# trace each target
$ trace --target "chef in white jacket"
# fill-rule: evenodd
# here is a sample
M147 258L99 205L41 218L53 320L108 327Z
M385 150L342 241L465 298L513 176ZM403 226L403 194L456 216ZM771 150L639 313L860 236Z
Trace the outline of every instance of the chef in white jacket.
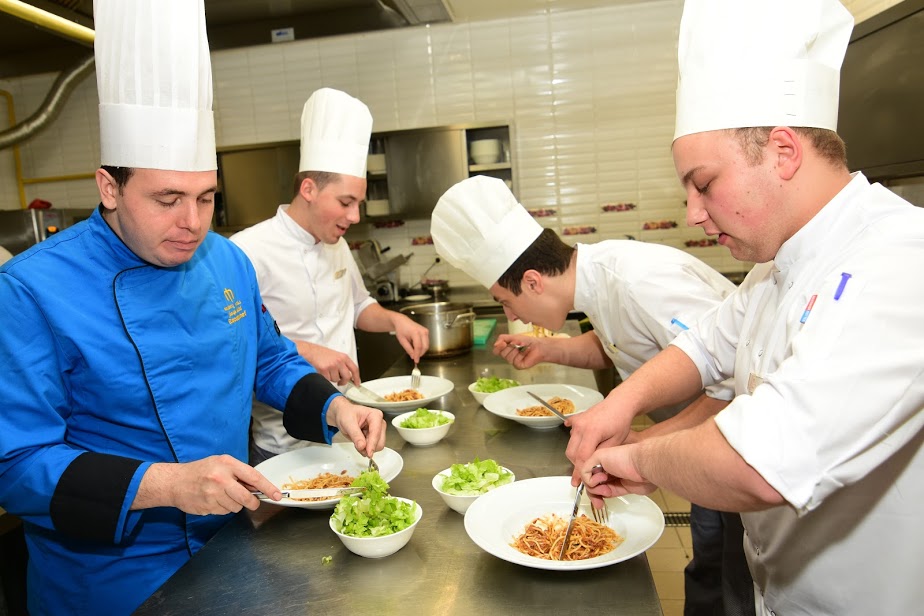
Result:
M692 255L672 247L627 240L612 240L591 244L566 245L552 229L542 229L501 180L476 175L452 186L438 201L431 219L431 237L440 256L487 287L511 321L521 320L553 330L560 330L571 311L584 312L594 329L574 338L547 337L538 338L520 334L501 334L495 342L494 351L517 368L526 369L544 361L593 370L615 366L623 380L669 344L684 328L718 306L736 288L728 279ZM741 549L742 528L738 514L727 515L694 506L690 513L695 556L685 573L689 616L727 611L745 616L753 613L752 583ZM681 403L650 410L649 416L662 423L632 436L633 441L684 428L715 414L733 397L731 382L714 384L692 393ZM688 406L686 411L674 419L666 421Z
M847 168L843 143L836 133L839 69L852 27L851 14L835 0L686 0L681 25L674 162L688 195L688 224L700 226L740 259L759 262L736 292L715 311L704 316L594 408L575 418L568 453L593 494L604 497L665 487L700 505L744 513L745 549L755 583L756 608L760 614L831 616L920 613L924 595L917 563L924 548L924 455L921 450L924 421L924 332L918 315L924 300L924 211ZM627 432L632 417L733 375L737 398L715 417L691 429L627 446L597 448ZM591 475L590 469L601 462L608 474Z
M366 164L373 119L365 103L341 91L323 87L312 94L304 105L301 121L300 165L295 180L295 194L291 203L280 205L275 217L233 235L230 239L246 253L254 265L264 303L276 319L281 332L296 343L299 353L330 381L342 386L348 383L360 384L354 328L377 333L392 331L415 364L429 347L428 329L396 311L385 310L369 294L343 236L351 225L359 221L359 208L366 195ZM254 400L251 433L251 464L256 464L272 456L309 445L290 436L285 430L279 412Z

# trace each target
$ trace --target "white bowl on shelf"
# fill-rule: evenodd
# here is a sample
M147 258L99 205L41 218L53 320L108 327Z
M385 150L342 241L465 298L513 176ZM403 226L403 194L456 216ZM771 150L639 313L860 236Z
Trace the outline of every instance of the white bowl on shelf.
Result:
M422 516L422 509L419 503L415 503L416 507L415 514L415 521L408 527L396 533L374 537L357 537L345 534L336 529L334 516L330 518L329 525L331 529L350 552L366 558L380 558L388 556L400 550L409 542ZM414 502L406 498L394 497L409 504Z
M386 172L386 165L385 154L369 154L367 158L367 173L374 174L382 174Z
M491 164L499 162L502 156L503 150L500 140L496 139L483 139L470 142L469 153L473 161L477 164Z

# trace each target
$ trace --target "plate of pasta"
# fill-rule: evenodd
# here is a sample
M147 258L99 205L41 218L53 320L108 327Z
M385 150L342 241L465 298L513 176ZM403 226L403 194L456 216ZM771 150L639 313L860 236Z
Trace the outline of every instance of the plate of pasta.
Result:
M420 386L416 388L411 388L411 375L382 378L363 382L364 386L373 392L386 398L387 402L378 402L367 397L355 388L348 389L345 395L356 403L376 408L389 413L401 413L419 408L429 408L428 404L453 391L455 383L441 377L422 375Z
M343 442L330 445L316 443L278 455L259 464L255 468L280 489L308 489L338 487L347 487L360 473L368 468L368 459L356 451L352 443ZM403 468L403 458L395 451L387 447L373 455L381 476L387 482L397 477ZM263 501L275 505L311 509L332 509L341 497L319 499L283 499L279 501Z
M562 420L540 405L528 392L534 393L556 408L566 416L582 412L604 399L598 391L582 386L563 384L531 384L506 389L490 394L482 403L487 410L495 415L521 423L531 428L543 430L555 428L563 424Z
M489 554L512 563L533 568L551 570L581 570L605 567L627 560L644 552L659 540L665 525L662 510L647 496L635 495L606 499L609 515L606 526L593 522L588 498L584 496L564 560L558 560L558 554L574 500L575 488L571 486L570 475L527 479L500 486L479 497L466 511L464 521L465 530L474 543Z

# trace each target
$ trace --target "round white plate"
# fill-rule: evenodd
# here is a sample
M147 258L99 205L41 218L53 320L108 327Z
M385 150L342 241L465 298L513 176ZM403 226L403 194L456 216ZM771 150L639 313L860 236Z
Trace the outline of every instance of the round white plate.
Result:
M429 403L453 391L455 383L440 377L421 375L421 385L417 389L424 397L423 399L401 402L379 402L369 399L355 388L350 388L345 395L354 402L367 406L378 408L385 412L399 413L420 408L428 408ZM411 388L411 375L381 378L361 383L372 391L382 396L402 391Z
M535 429L550 429L560 426L564 422L556 416L538 417L526 417L517 415L516 411L527 407L538 406L538 402L527 393L532 392L546 400L556 396L571 400L575 406L575 414L582 412L603 400L603 396L597 391L586 387L564 384L531 384L506 389L490 394L482 403L485 408L492 413L501 417L515 421Z
M570 485L570 477L542 477L523 480L501 486L480 496L465 513L464 526L469 536L480 548L497 557L512 563L534 568L552 570L580 570L604 567L629 559L645 551L659 540L665 526L663 513L652 500L644 496L635 495L606 499L609 515L609 525L625 540L612 551L596 558L574 561L545 560L524 554L510 545L524 530L527 524L538 517L553 513L569 519L576 489ZM590 504L585 495L581 504L581 512L591 517Z
M415 295L409 295L404 298L405 301L412 302L419 302L432 301L432 296L423 294L417 294Z
M344 470L353 477L368 469L368 459L357 452L352 443L335 443L331 445L321 444L314 444L278 455L259 464L255 468L280 489L283 483L311 479L324 472L339 474ZM387 447L373 456L380 469L380 475L387 482L397 477L403 467L403 459L397 452ZM297 501L284 498L278 502L269 500L263 502L277 505L310 509L332 509L340 499L339 497L321 501Z

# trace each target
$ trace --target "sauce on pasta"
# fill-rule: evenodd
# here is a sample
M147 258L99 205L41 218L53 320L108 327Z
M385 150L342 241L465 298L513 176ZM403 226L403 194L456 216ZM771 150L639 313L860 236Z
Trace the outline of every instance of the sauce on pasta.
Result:
M511 546L525 554L546 560L559 560L559 556L569 522L556 514L548 514L536 518L527 524L523 533L515 538ZM575 561L597 557L613 551L625 539L607 526L596 522L581 514L576 520L562 561Z

